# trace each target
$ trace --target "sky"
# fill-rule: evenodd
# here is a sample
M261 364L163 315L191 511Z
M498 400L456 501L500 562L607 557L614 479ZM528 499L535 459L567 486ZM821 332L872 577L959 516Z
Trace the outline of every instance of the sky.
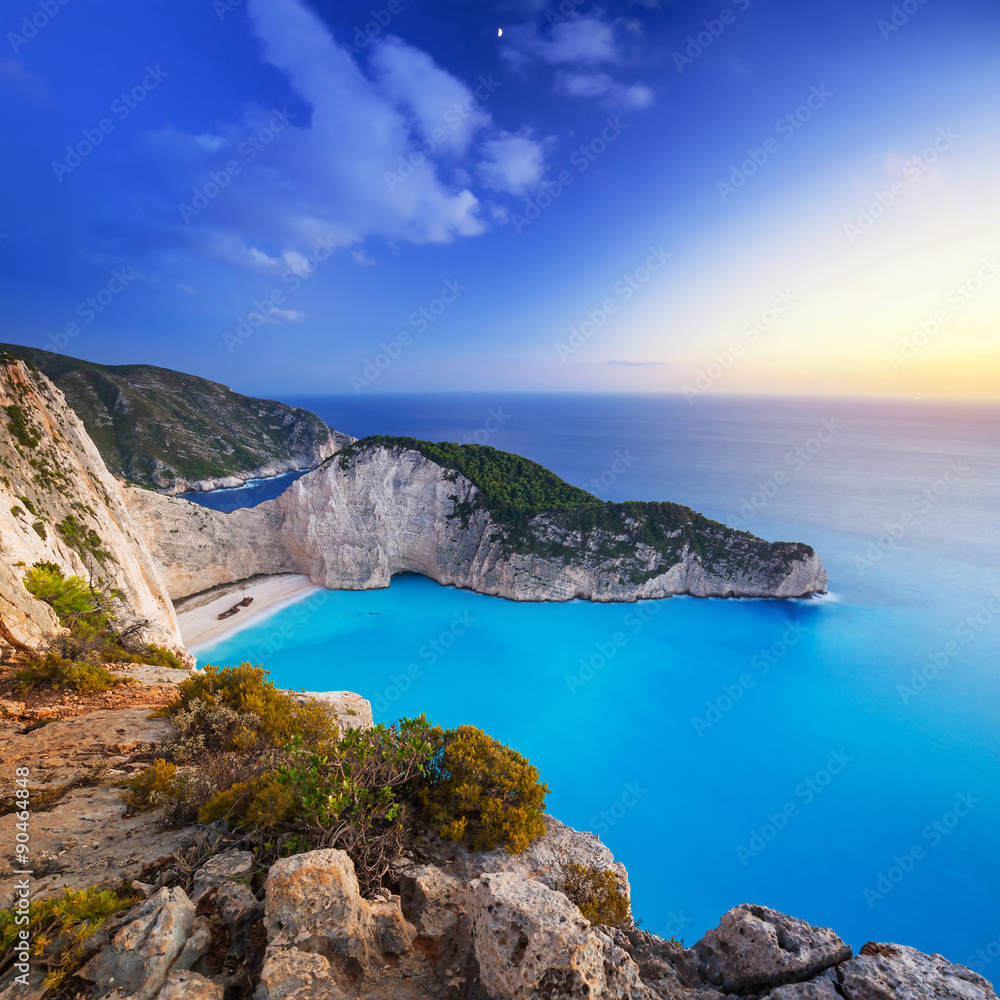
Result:
M7 0L0 39L0 294L5 305L0 338L106 363L149 363L189 371L253 394L477 390L618 391L977 398L1000 398L1000 6L992 0L846 0L822 5L786 0L449 0L158 0L125 6L105 0Z

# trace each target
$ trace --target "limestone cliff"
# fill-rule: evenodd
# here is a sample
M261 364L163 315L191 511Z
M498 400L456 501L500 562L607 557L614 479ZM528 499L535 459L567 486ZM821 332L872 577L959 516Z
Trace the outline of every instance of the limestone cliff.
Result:
M127 491L128 502L144 529L173 599L260 573L300 572L329 589L370 589L388 586L393 575L415 571L441 583L516 600L568 600L577 597L600 601L627 601L681 594L701 596L798 597L825 590L828 577L813 549L797 543L769 543L669 504L584 504L507 516L471 478L409 446L375 441L356 444L297 481L280 497L254 508L226 514L203 509L188 502L133 489ZM561 488L590 497L554 477Z
M120 590L127 613L150 622L149 640L182 649L177 622L160 573L124 501L120 485L110 473L76 414L49 380L20 361L0 355L0 617L0 639L16 648L36 648L59 627L51 608L31 596L22 585L23 573L37 562L55 563L65 574L103 580L106 587Z

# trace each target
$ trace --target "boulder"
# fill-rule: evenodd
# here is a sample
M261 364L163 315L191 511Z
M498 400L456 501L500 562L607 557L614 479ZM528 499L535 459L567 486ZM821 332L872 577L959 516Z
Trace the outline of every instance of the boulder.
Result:
M352 982L359 977L378 976L384 969L386 955L397 956L407 951L416 936L416 930L403 918L399 897L386 893L371 903L361 897L353 864L347 854L341 850L328 849L314 851L279 860L270 870L265 886L265 922L271 949L290 948L322 955L334 963L335 971Z
M939 954L926 955L911 947L870 942L862 948L858 957L844 963L837 969L841 994L849 1000L996 1000L996 995L990 983L983 977L963 966L951 963Z
M803 921L761 906L744 904L727 911L718 927L708 932L692 949L701 975L710 983L722 991L735 993L758 992L770 988L811 979L832 966L851 958L851 949L831 929L814 927Z
M254 1000L347 1000L346 996L338 987L333 978L330 962L322 955L303 952L294 948L281 949L269 949L261 972L260 983L254 995Z
M506 1000L534 1000L538 997L562 998L589 997L605 1000L649 1000L651 995L639 980L638 968L625 951L587 921L564 894L516 873L485 874L468 885L466 901L482 983L492 996Z
M211 888L234 882L248 882L253 871L254 857L251 851L229 850L209 858L195 874L191 898L195 903Z
M223 987L199 974L186 970L172 972L168 977L165 984L157 995L156 1000L223 1000Z
M195 916L196 908L181 888L163 888L135 906L104 948L80 970L79 976L98 985L98 997L116 997L127 996L135 1000L151 1000L164 985L170 972L188 969L205 951L209 942L207 924Z
M767 996L772 1000L842 1000L837 988L838 978L836 969L828 969L818 977L809 981L784 985L772 990Z
M461 882L432 865L417 865L408 869L400 878L402 905L407 916L414 924L419 935L430 938L439 938L454 929L460 916L464 911L464 887Z

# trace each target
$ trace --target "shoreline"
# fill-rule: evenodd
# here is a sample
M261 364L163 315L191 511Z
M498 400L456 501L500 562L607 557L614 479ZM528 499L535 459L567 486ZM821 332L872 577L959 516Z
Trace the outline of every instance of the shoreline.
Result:
M322 589L303 574L279 574L245 582L236 582L216 592L182 599L175 608L183 642L190 652L197 657L198 650L215 643L257 622L266 613L271 613L299 600L311 593ZM217 615L233 605L244 595L254 597L254 603L229 619L219 621Z

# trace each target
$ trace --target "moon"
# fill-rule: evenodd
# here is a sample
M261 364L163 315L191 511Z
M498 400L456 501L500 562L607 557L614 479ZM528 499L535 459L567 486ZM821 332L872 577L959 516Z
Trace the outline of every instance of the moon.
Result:
M498 37L502 36L502 28L499 28L498 31Z

